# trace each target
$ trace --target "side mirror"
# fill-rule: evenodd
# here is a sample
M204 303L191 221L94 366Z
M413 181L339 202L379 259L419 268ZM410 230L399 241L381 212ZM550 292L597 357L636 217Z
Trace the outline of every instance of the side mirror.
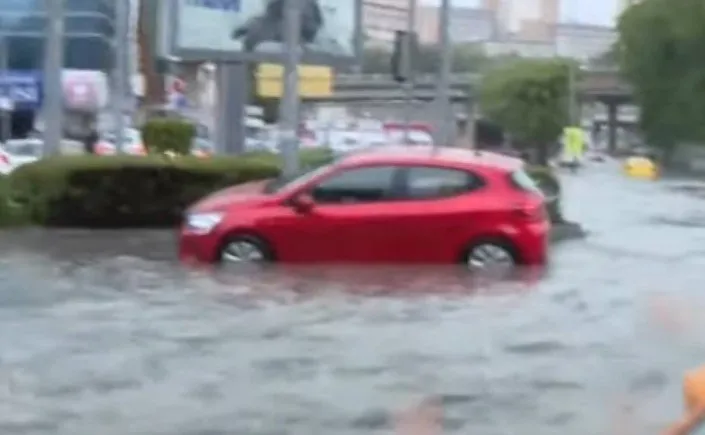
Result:
M307 213L311 211L315 205L315 201L314 201L312 196L308 194L300 194L293 197L290 202L291 206L299 213Z

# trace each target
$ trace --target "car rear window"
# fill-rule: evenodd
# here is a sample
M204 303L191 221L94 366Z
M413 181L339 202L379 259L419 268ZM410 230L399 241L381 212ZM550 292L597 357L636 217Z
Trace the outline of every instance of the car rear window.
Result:
M520 189L525 191L532 192L540 193L542 192L538 185L530 175L524 170L520 169L515 171L511 173L510 177L513 184Z

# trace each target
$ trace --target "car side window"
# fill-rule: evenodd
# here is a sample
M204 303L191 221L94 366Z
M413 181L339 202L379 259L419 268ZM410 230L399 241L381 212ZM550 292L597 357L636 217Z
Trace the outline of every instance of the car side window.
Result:
M448 197L456 195L476 189L485 184L479 176L463 170L432 167L418 167L412 167L407 170L405 197L409 199L428 199Z
M390 166L375 166L373 167L357 168L346 170L323 181L311 190L311 194L315 202L320 203L359 203L376 202L391 199L394 188L394 181L397 168Z

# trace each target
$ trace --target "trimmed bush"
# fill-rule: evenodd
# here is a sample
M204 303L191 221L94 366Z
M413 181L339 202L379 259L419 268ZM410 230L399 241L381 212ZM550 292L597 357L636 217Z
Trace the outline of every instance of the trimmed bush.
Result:
M195 133L195 126L191 123L182 120L165 118L160 118L149 120L142 128L142 136L146 147L149 153L156 154L163 154L169 152L184 155L189 154Z
M0 174L0 227L4 227L21 225L28 222L23 213L23 208L11 203L9 192L9 178Z
M146 157L125 155L106 157L89 155L53 157L23 166L14 171L8 181L8 196L30 223L45 226L108 228L146 227L166 227L178 224L186 207L216 190L238 184L277 177L280 173L280 161L277 155L269 153L255 153L238 157L217 157L205 159L188 156L172 158L156 155ZM332 161L330 154L318 150L301 153L302 166L309 169Z

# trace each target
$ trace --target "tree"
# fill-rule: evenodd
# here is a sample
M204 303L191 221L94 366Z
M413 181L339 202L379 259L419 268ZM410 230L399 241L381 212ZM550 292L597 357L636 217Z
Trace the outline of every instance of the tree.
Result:
M513 139L515 144L533 153L538 164L547 165L551 145L555 143L568 122L569 70L574 65L562 60L539 60L521 59L496 69L490 74L485 75L481 84L480 95L480 104L482 111L488 119L502 126Z
M667 155L676 143L683 141L703 142L705 138L705 57L702 52L705 42L705 8L701 0L645 0L623 12L618 24L619 39L616 47L621 71L627 80L632 84L635 100L641 109L641 128L650 144L663 147Z
M155 0L143 1L139 2L138 31L139 65L139 70L143 74L145 82L145 91L144 100L147 105L162 105L165 101L165 83L164 76L157 71L156 53L153 46L154 41L156 41L153 30L156 26L155 19L154 9L156 6Z

